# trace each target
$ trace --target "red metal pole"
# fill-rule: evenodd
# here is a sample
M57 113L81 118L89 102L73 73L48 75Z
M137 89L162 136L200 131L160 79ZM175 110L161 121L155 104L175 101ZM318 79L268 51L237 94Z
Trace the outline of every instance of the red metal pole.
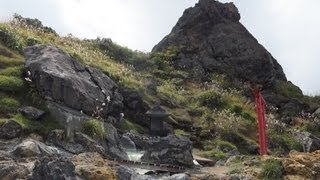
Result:
M253 93L255 97L256 104L256 108L258 120L259 135L260 155L264 155L267 153L266 136L266 130L265 113L265 102L260 92L260 91L256 86L253 90Z

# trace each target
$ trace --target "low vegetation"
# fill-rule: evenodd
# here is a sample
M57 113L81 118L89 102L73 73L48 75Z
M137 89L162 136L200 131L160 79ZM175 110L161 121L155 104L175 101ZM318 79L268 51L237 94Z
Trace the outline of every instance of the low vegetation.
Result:
M260 175L261 179L266 180L278 180L282 179L283 174L284 176L284 170L281 161L274 159L268 159L263 163L262 170Z
M102 122L96 119L90 119L92 120L85 121L83 124L83 132L90 136L94 138L98 138L103 139L105 136L105 129Z

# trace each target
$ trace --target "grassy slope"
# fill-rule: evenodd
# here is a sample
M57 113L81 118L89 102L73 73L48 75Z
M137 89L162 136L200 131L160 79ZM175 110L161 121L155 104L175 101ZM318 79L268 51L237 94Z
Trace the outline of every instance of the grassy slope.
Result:
M1 110L0 119L13 117L16 116L16 108L24 104L33 104L32 99L34 92L30 92L30 98L23 98L18 94L26 88L31 91L29 87L23 83L24 79L22 75L23 63L22 48L28 45L37 44L52 44L62 49L83 63L100 69L106 74L112 77L117 83L138 91L146 102L152 105L161 102L168 105L164 108L173 114L172 115L169 122L177 128L176 132L180 134L191 134L182 128L184 124L202 128L202 130L198 135L203 144L198 146L207 151L218 146L225 141L231 142L231 147L234 144L245 153L246 151L243 145L256 145L257 140L256 133L256 125L254 104L240 95L241 93L234 90L226 90L222 88L225 80L221 75L212 76L212 83L204 84L200 84L193 82L187 80L188 72L184 72L175 70L170 67L170 59L176 53L174 49L170 49L166 52L149 56L146 55L146 59L152 59L145 62L151 65L143 70L138 71L131 65L110 57L111 56L96 45L95 41L81 40L74 37L60 37L52 33L45 32L40 29L31 28L20 24L4 22L6 23L0 23L0 30L6 34L6 37L1 39L1 48L13 54L13 57L0 56L0 104ZM151 77L156 79L159 83L157 96L153 96L148 93L145 88L145 81ZM204 154L220 155L221 156L220 152L208 152ZM247 143L241 143L237 142L238 139Z

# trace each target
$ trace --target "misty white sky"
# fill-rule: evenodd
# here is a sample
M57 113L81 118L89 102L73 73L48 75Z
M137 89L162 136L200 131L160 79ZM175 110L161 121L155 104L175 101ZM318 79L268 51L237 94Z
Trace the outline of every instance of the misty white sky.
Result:
M71 33L76 36L82 38L110 37L114 41L130 48L145 51L150 51L154 45L160 41L165 35L169 33L185 9L194 5L199 0L0 0L0 20L6 20L15 12L24 16L40 19L45 25L53 27L59 34L64 35ZM239 9L241 16L241 21L247 28L258 40L278 61L283 67L288 79L299 86L306 94L320 94L320 77L318 71L320 68L320 51L319 47L320 39L320 0L220 0L223 2L228 2L233 1Z

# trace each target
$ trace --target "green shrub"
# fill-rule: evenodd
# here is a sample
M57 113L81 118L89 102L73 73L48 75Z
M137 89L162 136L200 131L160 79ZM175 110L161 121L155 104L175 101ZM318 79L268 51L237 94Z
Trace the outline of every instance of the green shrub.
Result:
M228 100L223 96L219 94L214 91L208 91L203 93L198 96L198 101L200 105L209 107L211 108L222 109L226 108L228 104Z
M34 37L28 37L26 40L26 45L29 46L36 45L37 44L41 44L41 40L38 39Z
M268 147L276 153L279 154L284 154L292 150L302 151L303 149L302 145L290 134L286 133L288 132L283 132L279 133L275 131L271 130L269 130L267 134L268 134L268 138L267 143L268 141Z
M103 123L96 119L90 119L92 120L85 121L83 125L83 132L88 135L94 138L101 138L101 139L105 137L105 130L103 126Z
M12 66L18 66L23 64L25 62L21 59L23 58L20 59L16 58L11 58L3 56L0 55L0 67L1 69L4 68Z
M3 97L5 98L1 98L0 101L0 111L3 112L13 112L17 110L19 108L20 104L18 101L12 98L8 97Z
M16 77L12 76L8 76L0 75L0 90L7 91L19 91L23 86L23 82L21 78Z
M254 121L255 123L255 118L250 115L249 113L245 112L243 108L241 106L237 105L233 105L231 109L230 108L230 112L231 112L253 123Z
M124 130L128 130L128 131L132 130L138 133L142 134L146 132L146 130L141 126L126 119L125 119L121 121L120 124L120 129Z
M9 67L4 69L0 69L0 75L9 76L15 76L19 77L21 76L23 67L21 66L17 66L15 67Z
M13 50L15 50L21 52L22 52L23 46L23 42L21 38L14 33L12 28L8 28L10 27L4 25L0 25L0 42L7 47Z
M284 169L282 165L281 161L274 159L269 159L265 161L263 165L261 174L260 175L261 179L266 180L273 180L282 179L282 177L284 173Z

